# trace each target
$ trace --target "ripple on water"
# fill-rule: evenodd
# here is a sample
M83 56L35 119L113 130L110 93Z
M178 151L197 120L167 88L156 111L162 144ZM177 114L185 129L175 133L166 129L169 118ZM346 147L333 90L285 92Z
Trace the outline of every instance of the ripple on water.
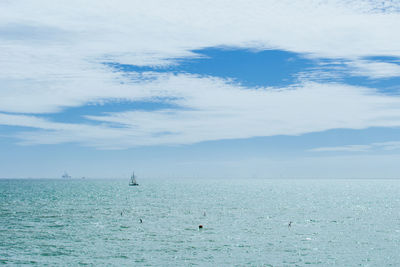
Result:
M176 181L172 180L144 181L138 191L126 186L126 181L61 181L42 180L8 181L6 186L0 186L0 263L14 265L62 265L67 262L72 265L155 266L186 266L190 265L207 266L302 266L307 265L336 266L400 266L400 257L398 251L400 213L394 211L399 204L400 184L393 181L287 180L209 180L204 187L204 180ZM197 229L200 224L205 225L202 230ZM289 221L293 222L291 228L287 227ZM143 223L139 223L139 218L143 218Z

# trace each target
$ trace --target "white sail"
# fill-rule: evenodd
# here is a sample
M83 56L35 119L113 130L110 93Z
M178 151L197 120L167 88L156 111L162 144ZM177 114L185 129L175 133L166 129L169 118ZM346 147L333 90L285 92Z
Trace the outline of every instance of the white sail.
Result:
M136 177L135 176L133 171L129 185L138 185L137 180L136 182Z

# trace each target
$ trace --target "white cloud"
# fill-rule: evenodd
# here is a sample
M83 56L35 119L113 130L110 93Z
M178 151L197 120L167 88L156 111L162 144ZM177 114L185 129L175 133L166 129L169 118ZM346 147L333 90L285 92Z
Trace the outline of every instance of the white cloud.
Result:
M350 76L359 76L366 77L370 79L383 79L400 77L400 64L394 60L391 62L385 62L377 60L375 61L354 59L356 60L335 60L333 61L329 60L328 63L322 62L317 62L316 66L297 73L296 76L299 81L319 81L319 82L336 80L337 81L342 81Z
M400 149L400 141L389 141L391 142L370 143L372 144L364 145L349 145L343 146L323 147L315 148L308 151L317 152L366 152L374 150L395 150Z
M400 141L393 141L389 142L373 143L372 146L375 147L380 148L384 150L395 150L400 149Z
M370 150L372 146L368 145L347 145L345 146L327 147L321 147L312 149L309 151L316 152L365 152Z
M152 91L162 86L165 92L179 97L169 101L182 107L181 109L167 109L152 111L131 111L107 114L100 116L85 116L94 123L88 125L57 123L31 116L3 114L0 118L0 124L25 126L41 129L40 131L29 131L18 136L28 144L77 142L102 148L123 148L143 145L188 144L211 140L245 138L258 136L295 135L337 128L355 128L360 129L375 126L400 126L400 98L376 94L374 90L366 88L333 84L306 83L295 87L281 88L262 88L252 89L233 84L221 79L183 74L178 75L166 74L159 75L149 73L156 79L141 83L140 87L144 91Z
M366 76L372 78L383 78L400 77L400 66L399 64L383 62L377 62L366 60L357 60L359 61L354 61L347 63L350 70L351 75L360 76Z
M399 126L398 98L379 95L375 90L336 84L303 83L287 88L245 88L220 78L181 75L146 73L142 74L132 73L127 77L106 67L102 62L114 62L144 66L163 66L176 63L178 59L199 56L190 51L207 47L226 46L254 49L279 49L308 54L313 57L341 58L353 62L354 71L372 77L392 77L398 75L398 66L394 64L362 61L360 57L377 55L400 57L400 37L397 33L400 26L399 2L382 3L375 1L177 1L58 1L42 0L38 1L15 0L0 2L0 112L36 114L59 112L66 107L75 107L93 103L123 100L135 101L166 97L177 98L172 101L187 110L167 110L151 112L131 112L88 117L105 125L89 125L54 123L32 116L2 115L2 124L36 127L43 130L19 136L28 143L65 142L76 142L103 147L126 147L145 144L179 144L226 138L241 138L282 134L298 134L335 128L363 128L371 126Z

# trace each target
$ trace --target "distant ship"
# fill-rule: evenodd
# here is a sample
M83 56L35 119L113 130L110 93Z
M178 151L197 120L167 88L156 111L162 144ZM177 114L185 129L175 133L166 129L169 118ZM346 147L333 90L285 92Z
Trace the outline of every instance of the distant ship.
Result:
M137 186L140 184L137 183L136 178L134 174L134 173L133 171L130 181L129 186Z
M71 178L70 174L69 176L67 172L65 172L62 176L63 179L70 179Z

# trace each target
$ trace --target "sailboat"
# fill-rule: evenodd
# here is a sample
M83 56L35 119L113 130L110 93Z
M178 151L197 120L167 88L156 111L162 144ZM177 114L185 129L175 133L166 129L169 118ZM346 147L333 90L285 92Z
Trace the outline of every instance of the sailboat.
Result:
M70 174L69 176L67 172L65 172L62 176L63 179L70 179L71 178Z
M135 177L134 173L133 171L130 181L129 186L138 186L139 185L136 180L136 175Z

